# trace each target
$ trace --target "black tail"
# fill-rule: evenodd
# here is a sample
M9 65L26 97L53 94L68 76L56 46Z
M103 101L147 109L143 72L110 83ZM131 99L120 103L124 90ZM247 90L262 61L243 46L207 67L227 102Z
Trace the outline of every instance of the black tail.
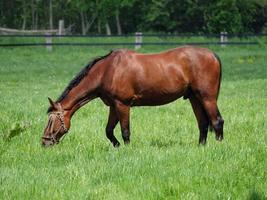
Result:
M215 53L213 53L217 60L218 60L220 69L219 82L218 91L217 96L217 100L219 95L221 82L222 74L222 65L220 57ZM213 129L212 124L210 120L209 122L209 129L212 133ZM220 116L219 110L218 113Z
M219 83L218 91L217 98L217 100L219 95L221 82L222 74L222 65L220 57L215 53L214 54L214 55L218 61L219 63L220 68Z

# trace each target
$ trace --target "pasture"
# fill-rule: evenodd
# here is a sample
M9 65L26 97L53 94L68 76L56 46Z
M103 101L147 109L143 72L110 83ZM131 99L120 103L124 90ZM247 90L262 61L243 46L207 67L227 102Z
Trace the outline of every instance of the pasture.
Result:
M64 141L52 148L41 148L40 139L47 121L48 96L55 100L61 93L70 80L93 58L108 53L110 47L60 47L54 48L52 53L41 47L0 48L0 187L0 199L158 199L267 199L267 193L267 85L267 46L237 47L230 47L210 47L221 57L223 68L222 81L218 104L225 121L223 142L216 142L214 133L209 132L206 146L198 146L198 128L192 109L189 102L181 99L168 105L157 107L142 107L131 109L131 143L128 147L123 145L118 149L114 149L105 136L105 130L108 114L108 108L99 100L94 100L82 108L73 116L71 128ZM159 52L169 47L145 47L139 51L143 52ZM123 144L118 125L115 135Z

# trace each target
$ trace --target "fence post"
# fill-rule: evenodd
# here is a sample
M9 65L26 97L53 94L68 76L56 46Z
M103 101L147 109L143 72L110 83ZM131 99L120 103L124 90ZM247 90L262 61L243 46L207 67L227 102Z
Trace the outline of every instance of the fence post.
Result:
M46 45L46 49L51 52L52 50L52 38L50 33L45 33L45 39Z
M135 48L136 50L141 48L142 46L142 32L136 32L135 35Z
M227 33L228 32L221 32L220 35L220 39L221 45L222 47L226 46L226 44L224 44L228 42Z
M58 34L59 35L65 35L64 22L64 20L59 20Z

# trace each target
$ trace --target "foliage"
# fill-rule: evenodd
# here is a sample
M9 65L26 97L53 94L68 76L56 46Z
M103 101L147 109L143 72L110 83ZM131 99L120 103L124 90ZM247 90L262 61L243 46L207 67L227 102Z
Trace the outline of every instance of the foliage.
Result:
M222 31L227 31L231 33L249 32L254 33L258 33L262 31L267 21L267 5L266 0L191 0L95 0L44 0L46 1L34 0L30 1L24 0L11 0L7 1L0 1L0 26L9 28L28 29L46 29L51 26L49 19L52 18L54 28L57 27L58 20L65 19L65 25L74 33L81 33L85 34L92 33L102 33L108 23L112 33L119 33L121 28L124 33L130 33L138 31L168 32L175 32L182 33L189 32L196 33L203 32L218 33ZM52 10L49 10L49 1L52 5Z
M238 9L236 5L236 1L234 0L228 0L222 1L218 0L217 2L208 7L208 8L205 13L205 21L207 21L206 27L209 33L210 32L214 33L218 33L221 31L226 31L230 33L237 33L241 32L241 16Z

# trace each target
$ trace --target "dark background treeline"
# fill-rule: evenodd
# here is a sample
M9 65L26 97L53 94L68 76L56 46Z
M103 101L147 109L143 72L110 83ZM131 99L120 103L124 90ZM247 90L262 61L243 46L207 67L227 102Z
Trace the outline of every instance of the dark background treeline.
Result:
M150 32L185 33L218 33L225 30L229 33L259 33L263 32L266 26L267 16L267 0L0 0L0 27L14 28L23 30L52 29L57 29L59 20L64 18L65 27L73 33L78 34L88 34L92 33L103 34L123 34L132 33L137 31Z

